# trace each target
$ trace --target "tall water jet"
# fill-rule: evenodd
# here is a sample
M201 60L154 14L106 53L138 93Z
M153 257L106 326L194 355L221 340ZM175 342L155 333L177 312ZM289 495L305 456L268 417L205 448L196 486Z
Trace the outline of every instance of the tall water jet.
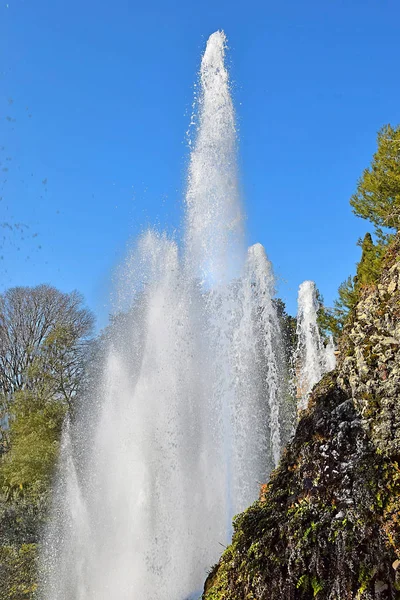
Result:
M324 373L335 367L335 357L334 353L333 340L331 340L327 349L324 345L318 326L318 312L320 305L318 300L316 287L314 281L305 281L300 285L298 295L297 333L298 339L298 344L296 352L296 362L298 397L298 409L303 410L307 408L309 395L313 387L321 378Z
M232 491L234 435L232 417L232 409L235 393L232 378L232 363L230 350L236 322L237 305L231 283L233 278L241 275L245 258L243 234L243 217L239 199L237 161L237 139L234 109L230 93L229 75L224 63L227 42L224 32L218 31L210 36L201 62L200 73L200 93L198 99L197 134L189 165L185 223L185 262L191 278L197 278L206 294L204 306L209 329L209 352L213 357L212 365L214 385L212 391L212 403L219 407L225 463L220 476L225 479L227 508L226 527L228 537L232 518L238 506Z
M210 36L201 62L200 77L201 90L198 99L197 135L190 159L186 200L186 258L192 271L206 283L213 285L225 284L240 273L245 257L243 233L243 216L239 197L237 159L237 139L235 114L230 92L229 75L224 63L226 48L226 35L219 30Z
M271 266L260 244L250 249L247 258L243 248L242 216L237 183L235 118L224 61L226 38L222 31L210 36L201 64L198 130L190 160L185 220L186 232L182 256L176 241L151 231L142 236L126 263L123 278L124 313L117 315L109 329L99 379L74 427L65 432L61 461L61 473L43 559L45 600L140 600L184 600L201 588L207 571L220 555L220 545L229 542L231 516L256 498L260 481L264 481L279 457L281 442L280 330L273 299L274 284Z

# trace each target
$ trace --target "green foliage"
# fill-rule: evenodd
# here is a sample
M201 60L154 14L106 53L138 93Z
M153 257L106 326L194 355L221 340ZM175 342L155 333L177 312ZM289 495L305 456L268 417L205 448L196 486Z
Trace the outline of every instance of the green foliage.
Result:
M283 344L281 360L281 370L280 374L282 389L282 396L281 413L282 417L281 434L281 441L285 445L292 435L292 425L296 419L297 402L296 399L296 388L294 362L294 357L297 345L297 319L287 313L285 304L279 297L273 300L277 313L279 321Z
M340 333L346 321L349 314L353 311L359 300L362 289L372 285L376 285L382 271L382 263L387 246L383 241L374 244L371 234L367 233L362 241L359 241L362 251L362 255L359 263L358 263L355 277L350 276L339 286L338 293L338 298L335 302L335 309L330 313L336 324L336 330Z
M49 494L47 490L43 491L39 490L38 486L33 485L24 490L23 495L19 494L20 490L15 490L12 495L0 494L0 546L18 545L35 543L38 539L38 532L41 531L46 522L49 500Z
M372 222L375 226L378 237L385 238L384 229L399 230L400 226L400 126L393 127L389 123L378 132L377 141L378 148L374 156L370 167L364 170L363 174L358 183L357 191L351 198L350 203L355 214Z
M36 575L37 567L37 548L36 544L23 544L20 546L0 546L0 600L26 600L34 598L37 587Z
M91 324L91 317L87 312L78 311L76 305L82 302L80 296L76 295L72 306L67 304L68 319L54 322L32 355L22 361L26 366L25 372L21 380L24 384L12 394L12 400L8 406L7 451L0 460L0 483L6 496L24 495L26 488L41 490L47 489L50 483L58 453L62 424L68 410L72 409L74 400L82 380L84 368L83 350L87 348L86 342L83 346L81 336L86 334ZM44 301L48 302L49 291L46 287ZM29 347L25 347L25 353L30 353ZM72 297L66 297L69 303Z
M81 349L80 341L76 339L74 333L69 326L58 324L51 332L43 342L40 350L34 358L27 371L27 387L39 391L44 396L55 399L62 403L67 403L68 407L72 410L74 400L82 381L85 362L82 351L88 350L86 343Z
M358 241L362 249L362 255L357 267L356 282L358 287L371 284L375 284L378 280L382 270L382 260L384 256L386 246L382 243L374 244L370 233L366 233L363 240Z
M20 287L10 288L0 295L0 453L8 451L10 446L9 427L11 408L15 395L19 391L37 387L39 378L41 386L45 382L49 393L72 406L82 381L91 343L90 338L94 321L93 315L83 305L83 298L78 292L66 294L46 284L34 287Z
M311 580L311 584L313 592L313 597L317 597L317 596L324 588L324 586L322 582L318 581L318 580L314 575Z
M331 331L336 330L336 334L341 332L348 316L353 310L359 300L361 291L365 286L374 285L378 281L382 267L382 261L391 238L390 231L400 230L400 125L393 128L389 123L378 132L377 141L377 150L373 157L370 167L364 170L363 174L358 183L356 193L351 197L350 203L356 216L369 220L375 227L375 233L379 242L374 244L371 234L367 233L364 238L359 244L362 249L362 254L355 277L349 276L340 286L338 292L339 297L335 303L335 307L324 317Z
M307 590L308 588L309 582L309 578L307 574L303 574L299 579L296 584L296 588L299 589Z
M35 288L13 288L0 295L0 583L0 600L34 600L37 583L37 545L48 514L51 483L58 457L63 422L67 413L72 413L78 396L85 382L84 375L91 343L89 338L93 324L93 315L82 306L82 298L78 293L64 294L49 286L39 286Z
M297 335L296 331L297 325L297 319L287 313L285 303L279 298L273 299L273 301L276 308L281 327L286 357L289 363L297 345Z
M0 592L0 600L34 599L37 583L36 546L48 512L50 484L57 459L62 423L68 406L35 390L25 390L16 394L12 407L12 415L10 436L11 440L11 450L0 459L0 577L2 584Z
M4 455L0 463L0 478L4 491L9 495L19 490L22 494L27 486L34 486L38 488L47 487L50 483L58 453L62 425L66 412L66 405L35 390L26 390L17 394L12 409L11 436L11 451Z
M358 301L358 291L355 285L355 277L350 276L339 286L338 293L338 298L335 302L334 314L338 321L340 327L343 327L349 312L353 310Z
M317 314L317 322L321 336L322 336L326 344L331 334L336 341L341 332L341 328L333 310L325 306L323 297L318 289L316 292L319 305L319 308Z

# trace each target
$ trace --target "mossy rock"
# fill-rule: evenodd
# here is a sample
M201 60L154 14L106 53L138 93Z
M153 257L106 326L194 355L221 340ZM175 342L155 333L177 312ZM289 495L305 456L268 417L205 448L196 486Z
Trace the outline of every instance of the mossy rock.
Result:
M262 498L234 520L234 540L207 578L203 599L208 600L304 600L314 598L330 600L365 599L400 599L394 564L399 555L399 537L400 533L398 513L400 492L400 480L397 461L377 451L367 434L352 400L337 382L337 373L332 373L324 378L313 391L309 408L300 421L294 438L284 454L278 468L273 473L267 487L263 489Z

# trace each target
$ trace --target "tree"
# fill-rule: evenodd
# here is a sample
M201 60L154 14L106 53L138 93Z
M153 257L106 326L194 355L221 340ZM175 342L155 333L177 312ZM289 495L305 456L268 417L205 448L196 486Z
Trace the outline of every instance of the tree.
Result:
M324 299L318 288L316 290L316 295L319 306L317 313L317 322L320 334L323 340L325 345L327 344L331 335L332 335L335 341L336 341L339 336L341 332L341 328L339 323L335 315L335 310L331 308L325 306Z
M13 393L27 386L29 370L40 356L57 353L61 364L66 370L71 369L70 352L81 350L81 345L86 343L93 329L94 318L91 312L83 306L83 298L78 292L64 293L49 285L42 285L35 287L19 287L11 288L0 295L0 391L7 402ZM62 357L61 346L64 348L65 353Z
M47 489L50 484L58 455L62 426L67 409L66 405L48 396L41 389L32 391L25 390L17 392L15 401L12 407L12 417L10 429L11 437L11 450L2 459L0 463L0 484L8 496L15 491L22 495L28 487L30 492L41 493Z
M356 215L372 222L376 228L376 233L381 240L385 238L384 230L400 230L400 125L394 128L389 123L378 132L377 141L378 148L374 156L370 167L364 170L363 174L358 183L356 192L351 198L350 203Z
M288 364L292 364L293 357L297 344L297 338L296 327L297 321L296 317L293 317L287 313L285 303L279 298L275 298L273 302L277 311L278 316L280 323L286 360Z
M359 300L362 289L367 286L376 285L381 273L382 265L382 260L386 249L385 245L381 242L374 244L371 234L367 233L364 237L358 244L362 249L362 256L358 264L355 277L350 276L339 286L338 295L333 311L328 309L327 315L331 331L337 335L341 332L349 314L355 307Z
M357 266L356 284L358 288L370 284L376 283L381 272L381 265L384 252L384 246L381 244L374 244L371 234L367 233L364 237L364 239L359 241L359 244L362 249L362 254L361 259Z
M90 337L93 326L93 316L83 305L81 295L76 292L65 294L49 286L39 286L35 288L12 288L0 296L0 389L3 400L3 413L8 419L0 428L2 451L0 455L0 581L0 599L33 597L37 584L37 547L42 529L48 516L51 483L58 457L63 423L67 412L71 412L85 379L84 375L91 342Z
M355 285L355 277L350 276L339 286L338 293L339 296L335 303L334 315L338 322L338 326L341 331L345 322L350 311L354 309L358 301L359 296L358 291Z
M23 391L46 394L46 398L65 403L70 408L77 393L83 374L85 361L94 321L92 313L84 307L82 297L78 292L64 293L48 285L42 285L35 287L20 287L12 288L0 295L0 400L0 425L3 424L2 433L8 444L10 408L17 393Z
M349 276L340 286L338 291L339 297L335 303L335 307L327 316L333 318L337 325L337 332L341 331L348 316L358 302L363 287L376 284L381 273L382 261L391 237L391 232L400 230L400 125L393 128L389 123L378 132L377 141L377 150L373 157L370 167L364 170L362 177L358 181L356 193L351 196L350 203L356 215L373 222L378 242L374 243L371 234L367 233L362 241L358 242L362 249L362 254L355 277Z

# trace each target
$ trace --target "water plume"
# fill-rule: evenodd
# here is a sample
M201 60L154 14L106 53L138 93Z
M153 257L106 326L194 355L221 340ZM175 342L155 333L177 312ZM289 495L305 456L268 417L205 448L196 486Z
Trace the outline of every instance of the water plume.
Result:
M201 62L200 75L201 90L198 100L198 128L194 149L191 153L188 176L188 186L186 198L186 259L192 272L197 274L202 281L214 285L225 284L239 274L245 258L245 252L243 232L243 217L239 194L237 160L237 138L234 108L230 92L229 75L224 63L227 42L225 34L219 31L210 36Z
M297 330L298 342L296 353L296 362L298 397L298 409L303 410L307 408L309 395L313 387L321 378L324 373L335 368L335 359L333 339L331 338L327 346L325 347L318 325L318 313L320 306L317 296L317 290L314 281L305 281L299 286L298 299Z
M59 482L55 493L54 512L44 545L43 584L45 600L185 600L201 589L207 572L220 556L221 546L230 542L232 516L257 498L259 485L278 461L281 448L282 394L279 362L281 358L280 326L273 300L275 289L271 265L259 244L244 252L243 217L238 188L236 127L228 74L224 64L226 41L223 31L210 36L201 63L197 134L189 164L183 251L167 235L149 231L141 237L124 267L121 286L125 311L115 316L104 339L98 377L74 426L65 428Z

